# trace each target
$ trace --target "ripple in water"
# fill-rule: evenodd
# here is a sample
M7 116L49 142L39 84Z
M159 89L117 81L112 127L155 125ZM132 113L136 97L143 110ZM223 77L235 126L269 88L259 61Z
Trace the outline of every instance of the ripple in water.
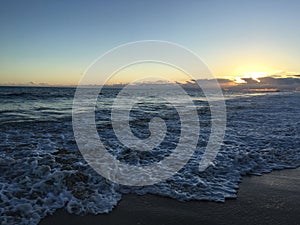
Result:
M1 120L0 135L1 139L0 166L1 171L0 184L0 224L36 224L45 216L54 213L55 209L64 208L69 212L76 214L97 214L111 211L125 193L144 194L148 193L171 197L181 201L194 200L207 200L223 202L227 198L235 198L237 189L242 175L250 174L259 175L269 172L275 169L294 168L300 166L300 112L300 93L278 93L270 95L230 99L226 101L228 117L226 134L223 145L213 164L203 172L199 172L198 167L201 156L204 151L210 132L210 113L206 103L202 101L195 101L198 110L201 127L200 136L197 149L187 165L167 181L145 187L128 187L112 183L103 178L87 165L78 150L73 136L70 111L74 89L59 90L52 88L51 90L39 89L53 97L41 98L36 102L34 95L29 97L24 94L16 94L8 99L3 97L7 90L1 92L0 97L7 100L1 103ZM152 105L138 104L132 110L130 123L133 133L140 138L145 138L149 136L148 123L152 117L158 115L165 119L168 129L165 139L157 148L149 152L141 152L132 150L125 147L115 137L109 120L111 97L116 95L116 90L108 90L114 93L104 93L104 100L99 102L96 115L99 134L110 152L120 160L135 165L145 165L159 161L172 152L178 141L180 126L178 115L170 105ZM13 115L21 112L23 108L24 117ZM33 92L25 88L22 93ZM12 115L6 111L11 110Z

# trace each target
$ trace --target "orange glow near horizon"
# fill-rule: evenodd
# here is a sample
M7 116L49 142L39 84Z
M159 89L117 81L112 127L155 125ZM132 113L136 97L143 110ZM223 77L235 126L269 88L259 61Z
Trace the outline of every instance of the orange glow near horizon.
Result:
M134 64L124 68L114 74L109 80L105 80L105 78L100 76L95 78L97 80L91 80L91 85L99 83L110 85L117 84L125 84L130 83L144 77L157 77L142 81L144 82L157 82L162 77L168 80L172 83L176 82L185 83L193 79L190 76L178 69L169 65L157 63L146 63ZM24 71L22 77L18 77L18 79L14 79L17 75L17 71L14 71L13 75L9 76L2 76L2 85L17 85L40 86L76 86L83 75L84 75L83 68L81 72L72 67L74 69L70 70L64 68L60 70L56 68L54 70L44 71L40 67L36 67L35 70ZM233 81L226 84L226 85L231 86L246 83L245 78L250 78L259 82L261 77L280 77L284 78L293 76L300 73L289 71L279 70L275 70L270 67L252 64L247 64L242 66L236 67L236 69L228 72L228 76L217 74L213 74L216 78L227 79ZM194 79L205 79L210 78L205 76L199 76Z

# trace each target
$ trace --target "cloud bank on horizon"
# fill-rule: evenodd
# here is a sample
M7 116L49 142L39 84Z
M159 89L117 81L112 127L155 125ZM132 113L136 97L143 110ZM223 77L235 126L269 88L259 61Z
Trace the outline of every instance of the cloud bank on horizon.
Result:
M218 79L218 81L223 90L241 91L258 92L266 92L289 91L300 91L300 75L294 75L290 77L262 77L258 79L250 78L242 78L240 79L244 82L234 82L233 80L227 79ZM196 84L194 81L186 83L187 87L191 88L195 86ZM198 82L206 82L206 85L209 85L210 80L198 80Z

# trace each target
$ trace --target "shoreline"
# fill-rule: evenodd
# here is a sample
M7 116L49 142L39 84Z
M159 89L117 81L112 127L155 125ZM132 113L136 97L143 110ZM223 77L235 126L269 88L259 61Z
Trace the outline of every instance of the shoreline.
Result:
M299 225L300 217L300 168L294 169L276 170L270 173L259 176L246 176L242 177L242 181L239 185L238 193L236 199L226 199L225 203L221 203L205 201L195 201L181 202L170 198L153 195L146 195L140 196L132 194L122 196L122 200L117 205L110 213L106 214L80 216L72 215L62 209L57 211L52 215L42 219L39 225L80 225L86 224L90 225L103 224L108 225L112 224L133 225L157 225L162 224L166 225L215 224L270 224L274 225L279 224Z

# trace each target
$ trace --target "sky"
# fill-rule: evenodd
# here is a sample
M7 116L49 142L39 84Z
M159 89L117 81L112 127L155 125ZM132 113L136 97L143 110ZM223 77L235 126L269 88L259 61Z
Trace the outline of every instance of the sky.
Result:
M216 0L158 1L154 0L148 1L86 1L70 0L32 1L1 0L0 5L0 84L33 84L72 85L77 84L89 65L97 58L116 46L130 42L144 40L161 40L173 42L182 45L196 53L208 66L214 76L222 78L236 78L248 76L285 75L300 74L300 13L300 1L284 0L254 0L248 1ZM117 82L124 82L121 77Z

